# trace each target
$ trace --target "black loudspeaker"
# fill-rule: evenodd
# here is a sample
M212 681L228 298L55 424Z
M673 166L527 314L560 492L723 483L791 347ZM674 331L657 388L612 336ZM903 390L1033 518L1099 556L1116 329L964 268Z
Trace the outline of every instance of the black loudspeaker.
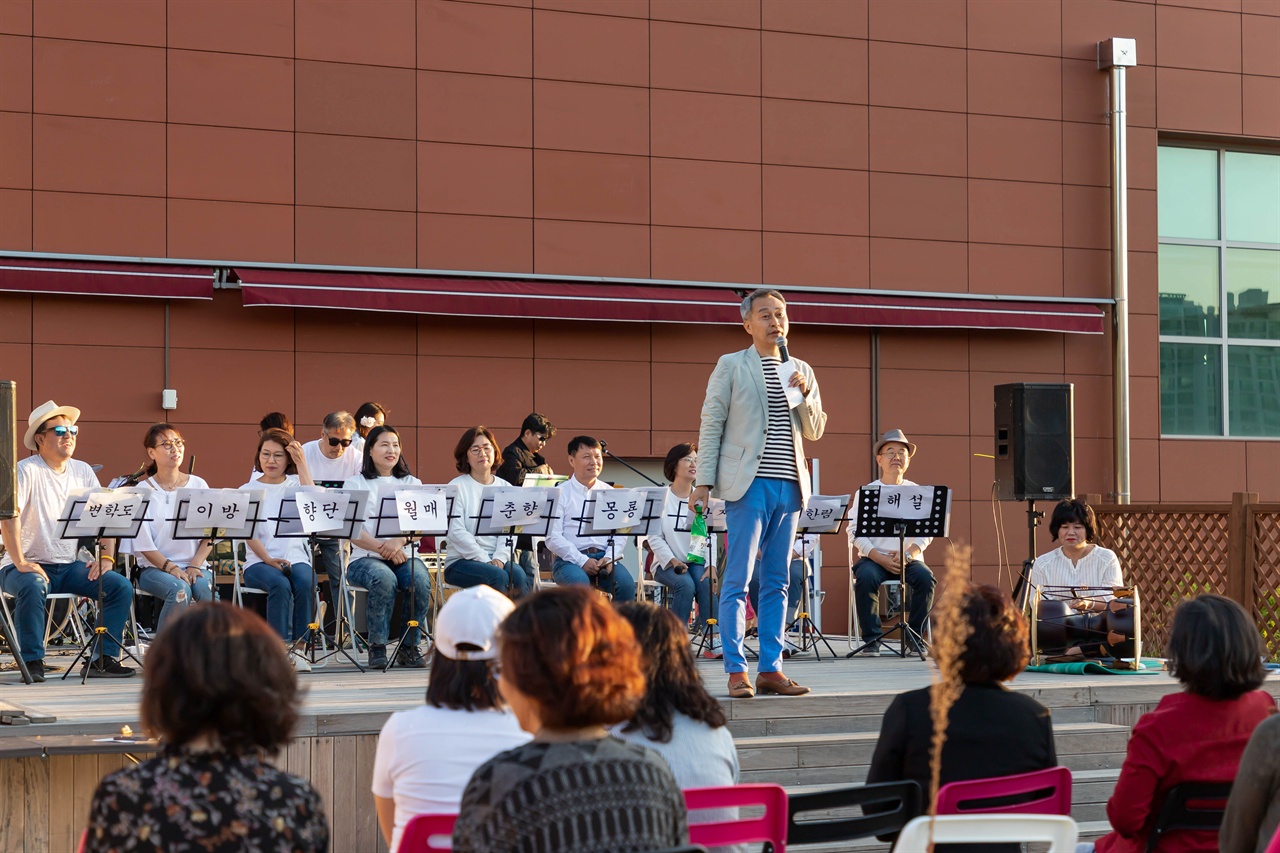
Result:
M1073 388L1071 384L1017 383L994 386L996 499L1003 501L1054 500L1074 497L1073 441L1074 437Z
M0 519L8 519L16 516L16 465L17 461L16 438L16 382L9 380L0 380Z

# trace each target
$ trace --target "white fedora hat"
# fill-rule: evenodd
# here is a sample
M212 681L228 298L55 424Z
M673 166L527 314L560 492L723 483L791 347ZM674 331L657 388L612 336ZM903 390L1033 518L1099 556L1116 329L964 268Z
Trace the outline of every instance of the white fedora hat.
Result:
M908 458L913 457L917 449L916 445L910 442L901 429L894 429L884 433L880 440L876 442L873 448L873 456L878 456L882 447L886 444L895 442L903 444L907 447L908 453Z
M30 415L28 421L29 425L24 436L24 446L31 451L37 451L34 437L41 425L54 417L63 416L69 419L74 425L81 415L81 410L74 407L57 405L54 401L50 400L36 408Z

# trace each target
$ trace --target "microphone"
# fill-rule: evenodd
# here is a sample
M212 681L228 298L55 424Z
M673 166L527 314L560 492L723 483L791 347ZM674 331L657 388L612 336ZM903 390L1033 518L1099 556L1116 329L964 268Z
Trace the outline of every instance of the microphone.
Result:
M607 441L603 440L598 440L602 451L607 451L608 446Z
M786 336L779 336L776 340L780 355L780 361L784 363L790 360L787 344Z

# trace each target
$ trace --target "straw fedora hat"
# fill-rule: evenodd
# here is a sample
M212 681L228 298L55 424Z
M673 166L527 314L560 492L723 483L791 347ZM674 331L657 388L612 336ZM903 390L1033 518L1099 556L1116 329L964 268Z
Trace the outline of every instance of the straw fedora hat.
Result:
M880 440L876 442L873 448L873 456L878 456L881 449L885 444L895 442L904 444L907 448L908 452L908 458L913 457L916 452L917 446L909 441L901 429L894 429L884 433Z
M41 405L31 412L28 420L29 424L24 437L24 446L31 451L36 451L37 447L34 440L35 435L42 424L55 417L66 416L74 425L81 415L81 409L69 406L60 406L51 400Z

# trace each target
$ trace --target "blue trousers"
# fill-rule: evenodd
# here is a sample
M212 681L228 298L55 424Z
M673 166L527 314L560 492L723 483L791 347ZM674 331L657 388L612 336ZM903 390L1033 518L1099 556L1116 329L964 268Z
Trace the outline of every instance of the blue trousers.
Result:
M728 551L720 599L720 624L723 636L725 672L730 673L747 672L747 665L743 646L747 589L757 563L756 554L760 553L760 588L757 622L760 644L758 671L764 673L781 672L791 549L802 504L798 482L757 476L740 500L727 502Z
M302 637L307 630L313 607L312 592L314 585L314 573L311 566L305 563L292 563L290 576L286 577L284 573L270 564L259 562L244 568L244 585L267 591L266 613L268 622L287 643Z
M386 645L389 639L390 625L397 590L408 590L414 585L414 608L412 619L420 624L425 623L430 601L429 576L425 565L421 560L414 558L395 566L379 558L363 557L351 563L347 568L349 582L369 589L366 616L369 645ZM421 630L412 628L406 639L408 644L415 646L421 641ZM407 596L405 600L406 610L409 600Z
M444 571L444 580L451 585L467 588L479 585L486 584L505 594L510 590L510 595L514 598L519 598L527 594L532 585L531 579L519 564L509 561L501 568L494 566L490 563L470 560L460 559L449 564Z
M855 576L855 603L863 642L870 642L879 638L882 634L879 608L874 605L874 598L881 584L886 580L898 578L870 559L862 556L854 565L852 570ZM918 634L923 634L924 623L932 607L936 578L926 564L919 560L913 560L905 566L905 581L911 592L910 611L908 615L908 626Z
M672 597L671 609L684 625L688 625L691 615L695 597L699 606L698 624L693 627L699 631L709 616L710 604L710 585L705 575L706 569L705 565L700 563L689 563L687 572L679 575L673 568L662 568L654 571L654 579L670 590Z
M798 558L791 561L789 569L789 580L785 620L789 621L793 618L803 593L803 582L804 562ZM759 564L757 563L756 573L749 582L748 596L753 608L759 613L759 589L760 585L759 572Z
M157 634L163 628L171 616L188 606L195 601L209 601L215 598L212 570L206 569L202 571L201 576L193 585L188 582L154 567L143 567L138 577L138 587L151 595L165 601L155 625ZM179 603L177 599L181 591L186 593L185 600Z
M593 578L577 565L569 561L557 558L554 564L552 575L556 585L593 585L602 590L611 594L614 602L623 602L634 601L636 597L636 582L627 568L622 563L613 563L609 574L599 575Z
M19 572L12 564L0 571L0 590L16 597L11 608L23 659L29 661L44 660L44 632L46 617L46 596L50 594L71 593L96 600L98 593L98 580L89 580L87 565L81 561L63 564L40 564L49 577L48 584L39 574ZM102 621L107 633L102 646L102 655L111 658L120 657L120 643L133 595L132 585L121 573L111 570L102 573L103 606Z

